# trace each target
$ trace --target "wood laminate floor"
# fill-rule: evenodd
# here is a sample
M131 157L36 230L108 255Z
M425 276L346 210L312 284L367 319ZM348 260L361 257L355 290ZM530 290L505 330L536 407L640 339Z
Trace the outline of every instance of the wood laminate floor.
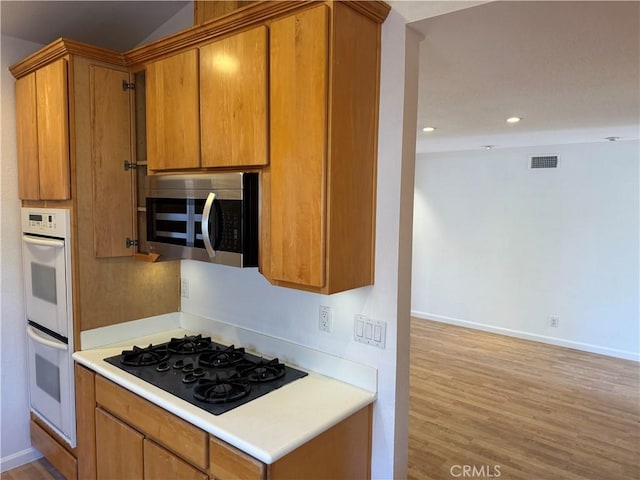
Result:
M409 434L409 480L435 480L459 478L499 478L507 480L640 480L640 438L639 363L413 318L411 333L411 374Z
M440 480L460 478L520 480L640 480L640 437L639 368L637 363L413 318L411 338L411 374L409 448L409 480ZM1 480L63 480L61 476L44 458L2 474Z
M1 480L65 480L64 476L57 471L46 459L41 458L39 459L6 472L5 472L0 476Z

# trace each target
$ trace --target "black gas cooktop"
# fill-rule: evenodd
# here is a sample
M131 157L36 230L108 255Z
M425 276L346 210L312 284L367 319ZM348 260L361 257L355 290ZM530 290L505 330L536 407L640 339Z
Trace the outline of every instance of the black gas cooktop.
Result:
M214 342L208 337L194 335L181 338L173 338L166 343L144 347L134 346L132 350L125 350L120 354L103 360L178 397L215 415L221 414L246 403L307 375L307 373L280 363L277 358L266 360L234 346L225 346Z

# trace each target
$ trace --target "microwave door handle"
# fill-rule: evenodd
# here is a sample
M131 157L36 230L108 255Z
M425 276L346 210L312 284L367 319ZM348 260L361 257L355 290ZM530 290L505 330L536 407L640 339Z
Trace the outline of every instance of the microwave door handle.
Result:
M211 192L208 196L204 206L201 223L201 230L204 244L207 252L210 258L215 258L215 253L211 241L211 236L209 230L210 219L213 205L215 198L215 193Z
M49 347L60 350L64 351L68 350L68 346L62 343L57 342L44 338L37 333L33 327L27 326L27 332L28 336L36 342Z
M60 248L64 248L64 241L60 240L40 238L38 237L34 237L23 235L23 241L30 244L42 246L48 246Z

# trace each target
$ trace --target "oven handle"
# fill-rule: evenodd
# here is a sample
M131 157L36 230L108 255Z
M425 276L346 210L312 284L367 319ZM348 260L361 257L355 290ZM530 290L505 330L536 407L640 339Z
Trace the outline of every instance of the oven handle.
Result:
M32 237L27 235L23 235L23 241L26 243L43 246L48 246L62 248L64 247L64 241L62 240L51 239L36 237Z
M68 350L68 346L62 343L57 342L49 340L37 334L35 329L31 326L27 326L27 332L28 336L36 342L49 347L60 350L64 351Z
M202 216L201 223L201 229L203 241L207 252L210 258L215 257L215 251L212 246L210 234L209 229L209 224L210 220L211 212L215 198L215 193L210 192L205 203Z

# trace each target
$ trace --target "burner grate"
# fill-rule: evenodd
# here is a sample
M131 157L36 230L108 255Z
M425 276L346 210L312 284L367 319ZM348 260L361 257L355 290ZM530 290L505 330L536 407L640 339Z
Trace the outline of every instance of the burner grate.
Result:
M240 376L246 378L251 382L269 382L285 376L285 365L279 362L278 358L268 361L261 358L258 362L248 362L237 367Z
M237 364L245 359L245 352L244 348L237 348L233 345L226 347L215 346L215 349L203 352L198 356L198 362L200 366L213 367L228 367Z
M167 360L170 355L166 345L162 345L156 346L150 345L144 348L134 346L132 350L126 350L121 353L120 358L123 365L140 366L155 365Z
M202 335L197 335L189 336L185 335L183 338L171 338L168 347L169 352L180 354L198 353L213 348L213 345L210 337L202 337Z
M213 378L207 379L200 379L194 389L193 395L195 399L209 403L228 403L239 399L245 396L250 392L251 388L249 381L242 377L236 374L226 377L216 374Z

